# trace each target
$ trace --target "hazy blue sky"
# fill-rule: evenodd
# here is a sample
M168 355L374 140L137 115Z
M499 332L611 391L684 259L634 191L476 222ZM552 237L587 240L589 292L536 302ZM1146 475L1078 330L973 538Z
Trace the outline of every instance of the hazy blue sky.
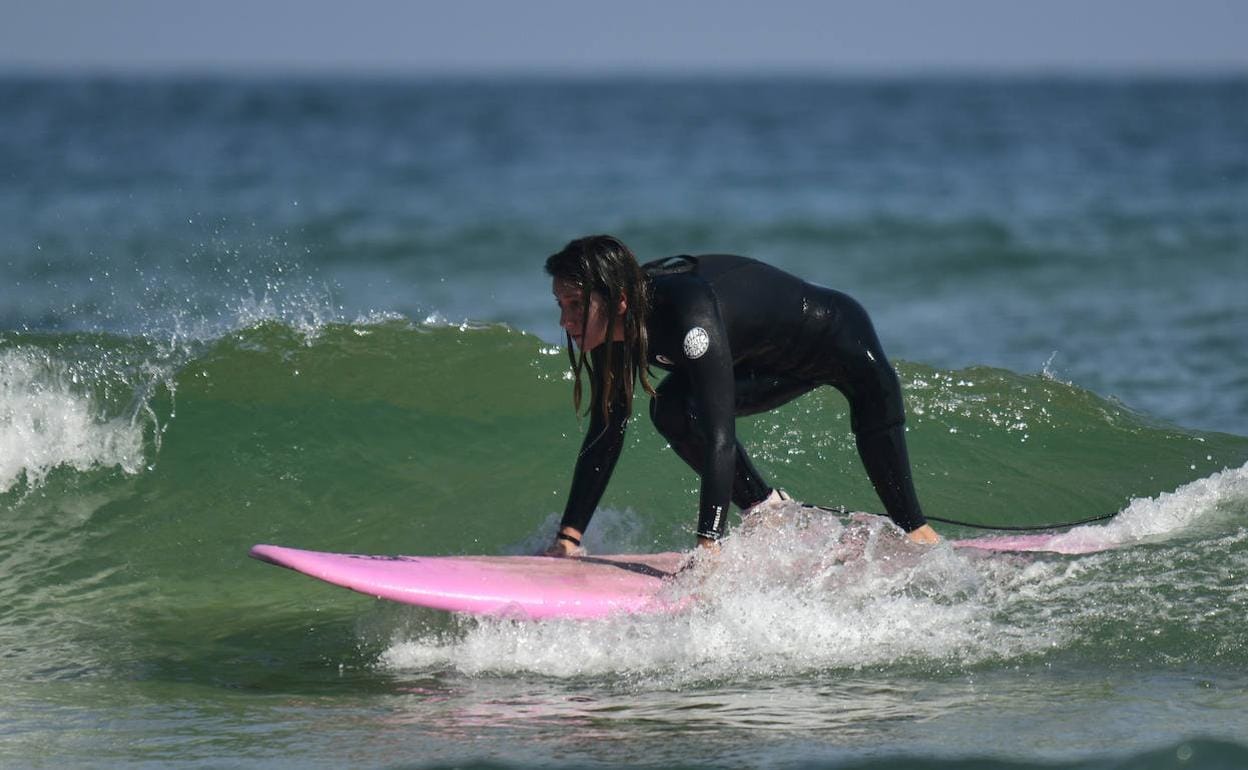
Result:
M961 0L631 0L625 3L584 0L465 0L450 2L371 0L0 0L0 70L69 69L284 71L413 71L417 72L798 70L839 73L937 70L976 71L1248 71L1248 0Z

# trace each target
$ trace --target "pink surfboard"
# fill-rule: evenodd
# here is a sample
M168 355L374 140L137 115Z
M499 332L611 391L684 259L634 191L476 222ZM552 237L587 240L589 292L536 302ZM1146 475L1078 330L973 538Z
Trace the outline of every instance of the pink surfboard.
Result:
M536 620L552 618L595 619L612 615L671 612L688 601L667 601L659 594L665 580L674 575L688 555L670 551L654 554L593 556L567 559L536 556L382 556L320 552L269 545L255 545L250 556L374 597L453 612L508 616ZM1046 552L1080 554L1104 550L1113 545L1080 539L1075 532L1062 533L995 536L951 542L956 547L1001 552Z
M639 555L594 556L569 559L534 556L376 556L319 552L269 545L255 545L250 556L378 598L454 612L511 616L530 619L562 618L593 619L615 614L671 611L673 607L657 597L664 580L677 571L687 555L673 552Z

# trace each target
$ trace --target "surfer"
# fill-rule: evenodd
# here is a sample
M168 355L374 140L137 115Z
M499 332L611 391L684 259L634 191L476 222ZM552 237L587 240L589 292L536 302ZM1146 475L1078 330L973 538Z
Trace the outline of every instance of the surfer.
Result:
M904 435L904 412L899 378L885 356L866 311L847 294L814 285L757 260L733 255L678 256L639 265L630 249L613 236L599 235L577 239L546 260L574 375L573 402L579 414L583 400L582 373L590 380L589 426L579 454L560 529L546 554L558 556L582 553L581 538L603 494L622 448L636 385L651 396L650 415L657 429L701 479L697 537L700 546L711 546L722 537L730 500L747 516L761 506L789 498L766 481L735 436L735 418L771 410L819 386L830 384L846 396L859 455L889 517L917 543L936 543L940 538L923 517L914 488ZM649 366L670 372L656 387L650 382Z

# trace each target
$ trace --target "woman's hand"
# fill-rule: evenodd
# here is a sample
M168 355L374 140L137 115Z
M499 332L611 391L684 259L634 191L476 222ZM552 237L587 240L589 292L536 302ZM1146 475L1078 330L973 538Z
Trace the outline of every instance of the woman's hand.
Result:
M936 544L940 542L941 538L930 525L924 524L924 525L907 533L907 537L913 542L921 544L930 545Z
M580 545L582 533L571 527L563 527L553 542L542 555L553 557L574 557L587 555L587 551Z

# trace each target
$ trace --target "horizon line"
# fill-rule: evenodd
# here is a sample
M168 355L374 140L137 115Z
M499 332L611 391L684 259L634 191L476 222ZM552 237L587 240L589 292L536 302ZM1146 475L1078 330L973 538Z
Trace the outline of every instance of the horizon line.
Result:
M1134 64L1042 63L994 65L938 64L884 66L874 65L846 65L826 66L771 64L717 66L701 65L618 65L575 67L564 64L528 64L513 66L411 66L356 63L319 65L314 63L265 62L71 63L25 62L0 62L0 77L204 77L274 78L413 79L549 79L572 80L619 79L747 79L751 78L870 79L1146 79L1227 78L1248 77L1248 63Z

